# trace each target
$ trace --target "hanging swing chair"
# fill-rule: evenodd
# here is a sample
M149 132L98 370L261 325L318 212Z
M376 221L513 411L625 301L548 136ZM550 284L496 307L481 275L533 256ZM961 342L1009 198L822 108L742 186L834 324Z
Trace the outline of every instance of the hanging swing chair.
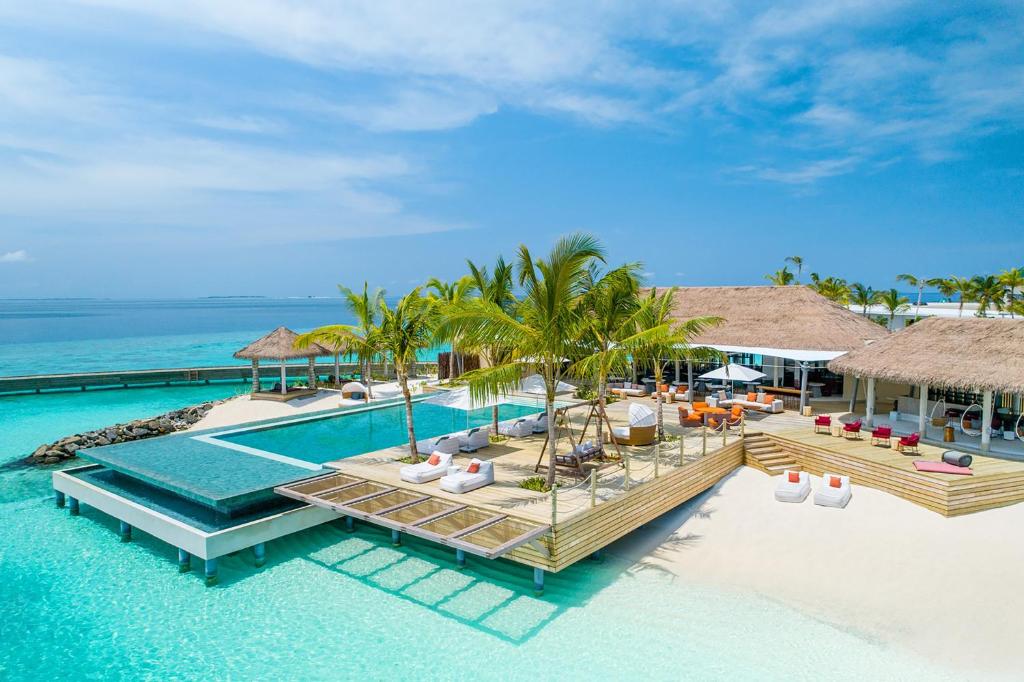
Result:
M973 428L967 425L974 421L972 420L968 420L968 415L971 411L976 409L979 413L979 422L983 412L982 407L976 403L973 403L962 413L960 423L961 431L966 435L974 437L980 437L982 434L982 430Z
M949 420L945 413L946 407L945 399L940 398L933 407L930 414L929 420L932 426L943 427L947 425ZM936 417L936 413L939 409L941 405L942 408L941 417Z
M1023 411L1016 421L1014 429L1014 433L1019 440L1024 440L1024 413Z

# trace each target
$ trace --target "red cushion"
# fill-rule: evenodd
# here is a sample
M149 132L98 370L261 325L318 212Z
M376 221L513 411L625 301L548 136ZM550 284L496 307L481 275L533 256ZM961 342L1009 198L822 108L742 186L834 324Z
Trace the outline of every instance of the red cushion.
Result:
M791 471L788 474L788 481L791 483L800 483L800 476L799 472Z
M835 488L841 488L841 478L836 476L830 476L829 486Z
M467 472L472 474L478 472L480 468L480 462L473 462L467 467Z
M429 457L427 461L430 465L435 466L440 463L440 454L434 453Z

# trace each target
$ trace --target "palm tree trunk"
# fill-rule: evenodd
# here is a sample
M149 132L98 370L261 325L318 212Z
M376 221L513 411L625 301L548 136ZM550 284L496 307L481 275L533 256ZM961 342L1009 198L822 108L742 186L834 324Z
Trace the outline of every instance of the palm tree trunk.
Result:
M918 290L918 295L916 304L915 317L916 322L919 318L920 309L923 295L923 286L919 285Z
M655 388L656 392L656 412L657 434L659 442L664 440L663 399L663 395L660 389L662 384L662 372L656 369L655 378L656 384ZM655 360L655 368L660 367L660 360Z
M414 430L413 413L413 408L410 391L408 387L407 377L404 368L400 371L396 365L396 371L401 388L405 404L407 429L411 459L414 464L419 461Z
M492 406L492 426L494 434L496 435L498 434L499 420L499 412L498 405L496 404Z
M598 447L603 447L603 429L604 425L603 420L605 414L606 402L607 381L605 373L603 371L598 379L598 405L600 413L597 423L597 441Z
M335 353L334 358L334 385L336 389L340 387L340 354Z
M549 488L553 488L556 478L555 473L556 459L556 425L553 405L554 397L554 387L552 384L548 389L545 406L547 415L548 427L548 439L549 453L547 479L547 484Z
M372 377L370 375L372 359L366 359L362 369L362 374L363 382L366 386L365 402L369 402L373 398L372 389Z
M449 354L449 378L448 376L449 382L454 381L455 377L455 347L453 342Z

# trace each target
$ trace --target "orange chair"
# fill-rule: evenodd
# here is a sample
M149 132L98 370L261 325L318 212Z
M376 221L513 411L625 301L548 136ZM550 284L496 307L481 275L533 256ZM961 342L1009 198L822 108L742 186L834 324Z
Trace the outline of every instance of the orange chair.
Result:
M744 417L744 408L739 405L733 405L726 419L727 428L734 428L739 427Z
M703 425L703 414L694 410L690 410L683 406L679 406L678 410L679 416L679 422L682 427L698 427Z

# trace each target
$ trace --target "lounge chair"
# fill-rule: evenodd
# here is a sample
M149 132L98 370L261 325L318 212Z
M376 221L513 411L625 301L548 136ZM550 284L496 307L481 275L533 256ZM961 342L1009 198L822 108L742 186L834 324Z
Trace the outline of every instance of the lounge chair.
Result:
M400 469L400 478L404 481L419 484L435 480L444 475L451 466L453 455L449 453L439 452L433 452L427 460L419 463L405 466Z
M814 429L814 433L821 433L823 428L826 435L830 434L831 424L831 415L821 415L816 417L815 416Z
M814 494L814 503L821 506L840 508L844 508L849 502L852 496L852 492L849 477L829 474L825 473L822 477L822 487Z
M916 432L906 436L900 437L896 445L896 450L904 454L918 454L919 450L920 434Z
M725 416L727 428L738 428L742 423L744 419L744 408L739 405L734 405L730 408L730 412Z
M678 409L679 419L680 425L684 427L698 427L703 425L704 421L703 413L697 411L692 408L688 408L681 404Z
M795 503L803 502L807 497L811 491L810 477L808 473L804 471L797 471L787 470L783 472L775 491L775 499L780 502Z
M458 439L461 451L470 453L489 446L489 432L484 428L480 427L476 427L463 434L459 434Z
M474 457L464 471L461 467L451 467L446 475L440 478L439 484L442 490L457 494L463 493L494 483L494 474L492 462L484 462Z
M417 441L416 447L419 454L429 455L435 452L440 452L450 454L455 454L459 452L459 443L458 438L453 438L447 435L439 437Z
M861 439L862 437L861 433L862 421L857 419L856 421L849 423L843 424L843 437L849 439Z
M888 426L880 426L873 429L870 441L871 445L875 445L887 447L891 447L892 428Z
M529 421L525 418L518 418L520 419L509 420L499 423L498 430L498 434L510 437L526 437L533 434L533 420Z
M546 412L543 412L532 418L533 420L532 429L533 433L545 433L548 429L548 416ZM529 422L531 418L527 418Z
M621 445L638 446L653 444L656 438L656 426L652 425L650 426L640 426L612 427L612 433L616 443Z

